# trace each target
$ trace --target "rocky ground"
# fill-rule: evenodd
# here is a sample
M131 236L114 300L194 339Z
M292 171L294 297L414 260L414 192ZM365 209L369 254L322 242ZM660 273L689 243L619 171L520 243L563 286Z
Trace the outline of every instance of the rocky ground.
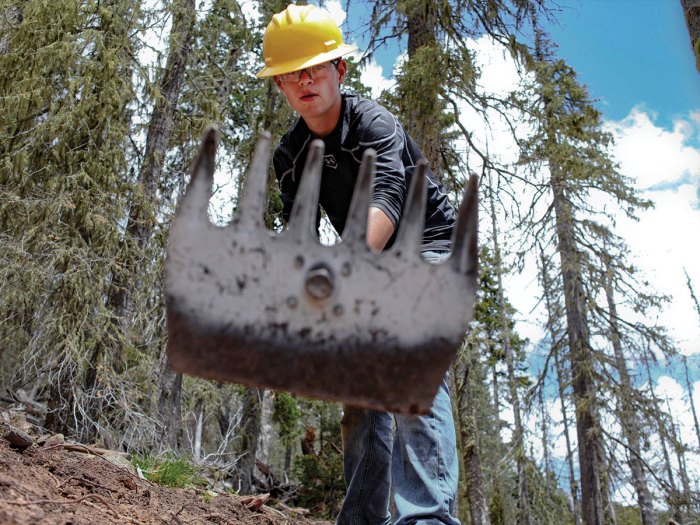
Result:
M203 488L168 488L157 485L143 478L123 454L75 443L69 443L57 437L33 435L19 425L9 425L5 422L0 427L0 525L88 525L133 524L176 525L195 524L326 525L328 523L310 519L304 509L292 509L281 504L276 504L265 495L243 497L226 493L219 493Z

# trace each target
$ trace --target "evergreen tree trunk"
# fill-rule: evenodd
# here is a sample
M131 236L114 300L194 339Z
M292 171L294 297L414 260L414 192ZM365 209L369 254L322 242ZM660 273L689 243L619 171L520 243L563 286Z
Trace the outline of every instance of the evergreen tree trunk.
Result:
M660 416L660 410L659 401L655 393L648 360L644 360L647 374L648 384L651 398L653 403L652 412L656 425L659 437L666 473L668 480L667 503L674 519L677 523L682 525L683 521L680 506L680 499L671 462L666 439L667 434L666 427Z
M489 504L489 515L493 525L503 525L507 522L505 504L504 506L503 495L508 489L504 490L502 477L496 465L488 465L485 469L488 473L488 477L490 481L490 489L487 493ZM494 444L497 459L504 457L507 453L501 438L501 424L500 411L501 401L500 386L498 378L498 363L495 361L491 367L492 396L494 429ZM488 334L487 339L489 342L489 350L488 355L494 355L496 350L493 343L494 339L493 334Z
M471 519L471 525L490 525L487 501L483 490L484 486L481 463L472 381L470 374L472 366L473 356L463 356L458 359L454 366L453 372L458 379L455 394L457 402L457 411L459 415L459 436L465 469L467 491L465 495L469 505L469 512Z
M238 490L239 494L251 494L254 488L253 479L256 466L257 448L261 427L262 399L264 395L264 390L255 388L246 388L242 403L242 413L238 436L237 454L240 458L237 468L237 478Z
M269 466L270 462L270 453L274 428L273 427L273 412L274 392L270 390L265 390L263 397L261 411L261 423L257 450L256 459Z
M553 351L555 361L555 365L557 372L557 379L559 391L559 398L562 414L567 455L567 464L569 472L569 482L572 501L572 512L576 525L581 524L581 518L578 483L576 477L573 456L573 451L569 426L569 420L568 411L566 405L566 394L564 384L564 368L560 361L558 349Z
M6 55L10 50L12 32L8 29L22 22L22 8L17 6L5 8L0 16L0 55Z
M548 479L554 474L551 467L550 451L549 430L547 421L549 416L547 412L544 400L544 387L539 389L538 396L541 421L542 442L543 456L544 470L545 478Z
M195 424L192 452L193 459L195 463L200 463L202 456L202 441L203 433L204 411L204 399L200 397L196 400L194 411Z
M261 428L262 398L265 392L261 389L245 387L242 404L242 416L238 435L238 454L241 458L238 467L238 476L242 494L251 492L257 452L257 445ZM270 131L273 139L283 133L289 122L289 117L291 110L281 96L275 84L270 79L265 82L260 95L262 102L262 108L252 127L253 132L257 135L264 131ZM272 15L286 8L286 2L275 0L263 3L262 12L264 19L270 19ZM272 194L277 189L277 183L272 169L268 181L268 194ZM264 221L268 227L272 227L274 218L269 208L265 210ZM257 136L248 138L247 144L251 157ZM244 180L240 180L238 202L244 187ZM227 92L228 87L221 92Z
M682 440L678 435L676 428L676 424L671 411L668 398L666 399L667 407L667 412L671 420L669 426L672 441L676 454L676 458L678 465L678 470L684 492L680 496L679 504L685 508L685 514L688 519L691 513L691 497L690 484L688 476L685 455L685 446Z
M173 24L169 40L169 49L167 61L158 88L159 96L157 97L148 128L144 158L137 180L136 190L132 198L126 230L127 240L134 241L139 253L143 253L149 243L156 220L158 193L158 185L161 180L164 162L169 143L179 96L191 47L191 40L196 17L194 0L174 0L172 5L173 15ZM140 261L136 261L136 267L114 275L108 303L125 329L129 319L131 297L137 286L136 278L138 274ZM128 241L124 247L131 246Z
M653 504L653 499L649 490L642 460L640 443L641 431L632 401L634 391L623 352L618 324L617 310L613 295L611 271L608 263L608 273L605 277L605 290L608 308L610 327L610 338L613 347L615 359L615 366L619 374L620 384L619 400L620 404L620 419L627 447L628 463L640 510L643 525L656 525L656 519Z
M687 285L697 313L700 321L700 302L695 294L693 286L690 277L685 270L686 281L687 279Z
M557 130L558 109L554 98L557 93L552 78L548 78L540 71L537 76L542 104L543 149L550 171L549 187L552 193L552 207L554 211L555 234L560 261L567 326L568 345L575 410L581 490L581 515L584 525L605 525L605 511L601 483L603 444L598 418L594 376L595 357L590 344L590 334L587 315L587 298L583 286L582 269L575 231L575 219L572 203L567 199L566 173L557 155L561 145ZM535 52L539 64L545 63L541 32L536 31Z
M517 467L518 491L518 506L517 521L518 525L529 525L530 520L528 488L526 466L527 459L524 444L524 434L520 402L515 371L515 367L508 315L507 316L502 276L503 272L497 226L493 192L489 192L489 197L492 222L492 238L497 280L499 311L499 316L501 320L502 345L507 368L509 392L513 411L514 421L513 447L515 452Z
M185 71L191 49L191 42L195 26L196 17L194 0L175 0L172 5L173 21L169 44L169 54L159 87L159 94L151 118L147 135L144 159L137 181L137 192L133 195L127 230L128 239L138 247L139 253L144 253L149 243L154 222L153 215L157 210L157 192L174 122L175 112L185 76ZM158 438L159 444L175 451L178 447L177 437L181 421L181 407L182 375L170 369L164 351L159 366L159 396L157 405L160 422L160 434ZM114 275L110 304L122 322L128 322L132 294L137 291L138 283L126 273Z
M610 471L608 468L608 463L603 453L604 452L601 448L600 464L601 472L600 471L601 487L601 491L602 495L605 521L605 525L616 525L617 521L616 512L611 496L611 490Z
M564 368L559 358L560 335L556 327L556 321L562 315L553 299L553 287L550 281L549 270L545 255L541 252L541 272L543 289L547 314L547 326L552 345L552 351L557 376L558 394L562 416L567 454L567 463L569 474L569 481L572 509L575 525L580 525L581 517L578 493L578 484L576 479L573 458L573 451L569 426L569 419L566 404L566 382Z
M686 388L688 395L690 405L693 418L694 426L699 449L700 451L700 425L698 421L698 417L694 401L694 397L693 386L689 378L689 376L686 356L682 356L682 362L683 362L686 384Z
M600 476L601 470L602 438L598 420L594 378L594 360L590 344L590 337L586 313L586 298L582 285L580 271L573 230L572 213L561 183L564 174L554 162L550 162L552 177L551 185L556 222L556 228L563 280L573 391L576 408L576 423L582 499L582 517L584 525L604 525L604 510Z
M431 59L433 68L439 65L439 60L432 60L439 48L437 37L437 6L434 0L407 3L407 24L408 36L407 49L409 61L414 61L415 67L407 78L408 84L404 92L402 107L402 115L408 133L416 140L432 171L439 179L441 172L440 145L441 140L439 123L441 115L441 109L437 94L440 83L439 77L431 77L432 68L427 71L418 70L427 66L425 61ZM426 76L431 76L430 81L426 82Z
M181 407L182 375L174 372L167 364L167 354L164 347L161 353L161 358L159 368L161 371L159 381L158 411L160 420L156 440L161 447L175 451L179 449L178 439L178 435L181 419Z

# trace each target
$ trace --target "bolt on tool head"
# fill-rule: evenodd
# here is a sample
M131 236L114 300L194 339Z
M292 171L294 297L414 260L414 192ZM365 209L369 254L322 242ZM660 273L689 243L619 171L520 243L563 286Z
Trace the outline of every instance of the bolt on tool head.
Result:
M266 133L258 141L237 218L223 228L210 223L207 214L215 165L216 129L207 130L191 179L171 227L165 269L169 363L174 370L207 378L293 392L297 394L382 410L409 413L426 413L472 319L478 270L477 257L477 177L472 175L456 221L451 258L441 264L430 264L420 256L426 203L425 163L417 167L394 245L382 254L371 250L366 243L367 212L370 204L375 152L366 152L359 173L342 242L333 246L321 246L315 233L324 144L317 140L311 145L287 230L277 235L267 229L263 222L270 154L270 136Z

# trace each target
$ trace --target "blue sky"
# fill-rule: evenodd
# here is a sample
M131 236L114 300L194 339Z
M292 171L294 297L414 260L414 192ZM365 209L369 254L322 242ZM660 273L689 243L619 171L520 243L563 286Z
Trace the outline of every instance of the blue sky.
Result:
M598 101L598 107L608 119L619 120L627 116L634 107L641 107L653 112L657 123L664 126L672 126L673 120L700 109L700 74L696 69L687 29L679 0L558 0L559 7L554 12L555 21L545 23L540 21L558 47L557 54L576 70L582 83L588 86L590 95ZM361 5L351 9L345 26L358 41L362 51L367 13ZM387 48L380 49L374 57L384 70L384 75L389 76L399 47L394 43Z
M558 55L565 60L578 72L580 80L589 87L590 95L599 100L598 107L607 118L619 120L627 116L634 106L640 106L656 113L656 122L664 126L670 125L675 118L687 116L690 111L700 109L700 74L696 69L681 5L679 0L565 0L560 2L562 7L555 24L549 24L545 27L559 47Z

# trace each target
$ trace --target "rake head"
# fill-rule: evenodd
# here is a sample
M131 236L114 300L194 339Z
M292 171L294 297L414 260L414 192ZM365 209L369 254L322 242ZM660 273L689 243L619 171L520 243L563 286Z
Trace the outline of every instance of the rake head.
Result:
M419 166L412 184L394 245L382 254L371 250L366 243L366 228L374 168L374 153L365 153L341 243L333 246L321 246L315 233L324 144L319 140L311 145L287 231L277 236L263 224L270 150L270 135L265 133L258 142L237 217L224 228L210 223L207 214L215 165L216 129L207 130L191 179L171 227L165 269L169 363L174 370L206 378L294 392L301 395L394 412L415 413L427 412L442 380L461 343L473 313L477 275L477 178L472 174L454 231L452 256L443 264L429 264L420 254L426 204L425 165Z

